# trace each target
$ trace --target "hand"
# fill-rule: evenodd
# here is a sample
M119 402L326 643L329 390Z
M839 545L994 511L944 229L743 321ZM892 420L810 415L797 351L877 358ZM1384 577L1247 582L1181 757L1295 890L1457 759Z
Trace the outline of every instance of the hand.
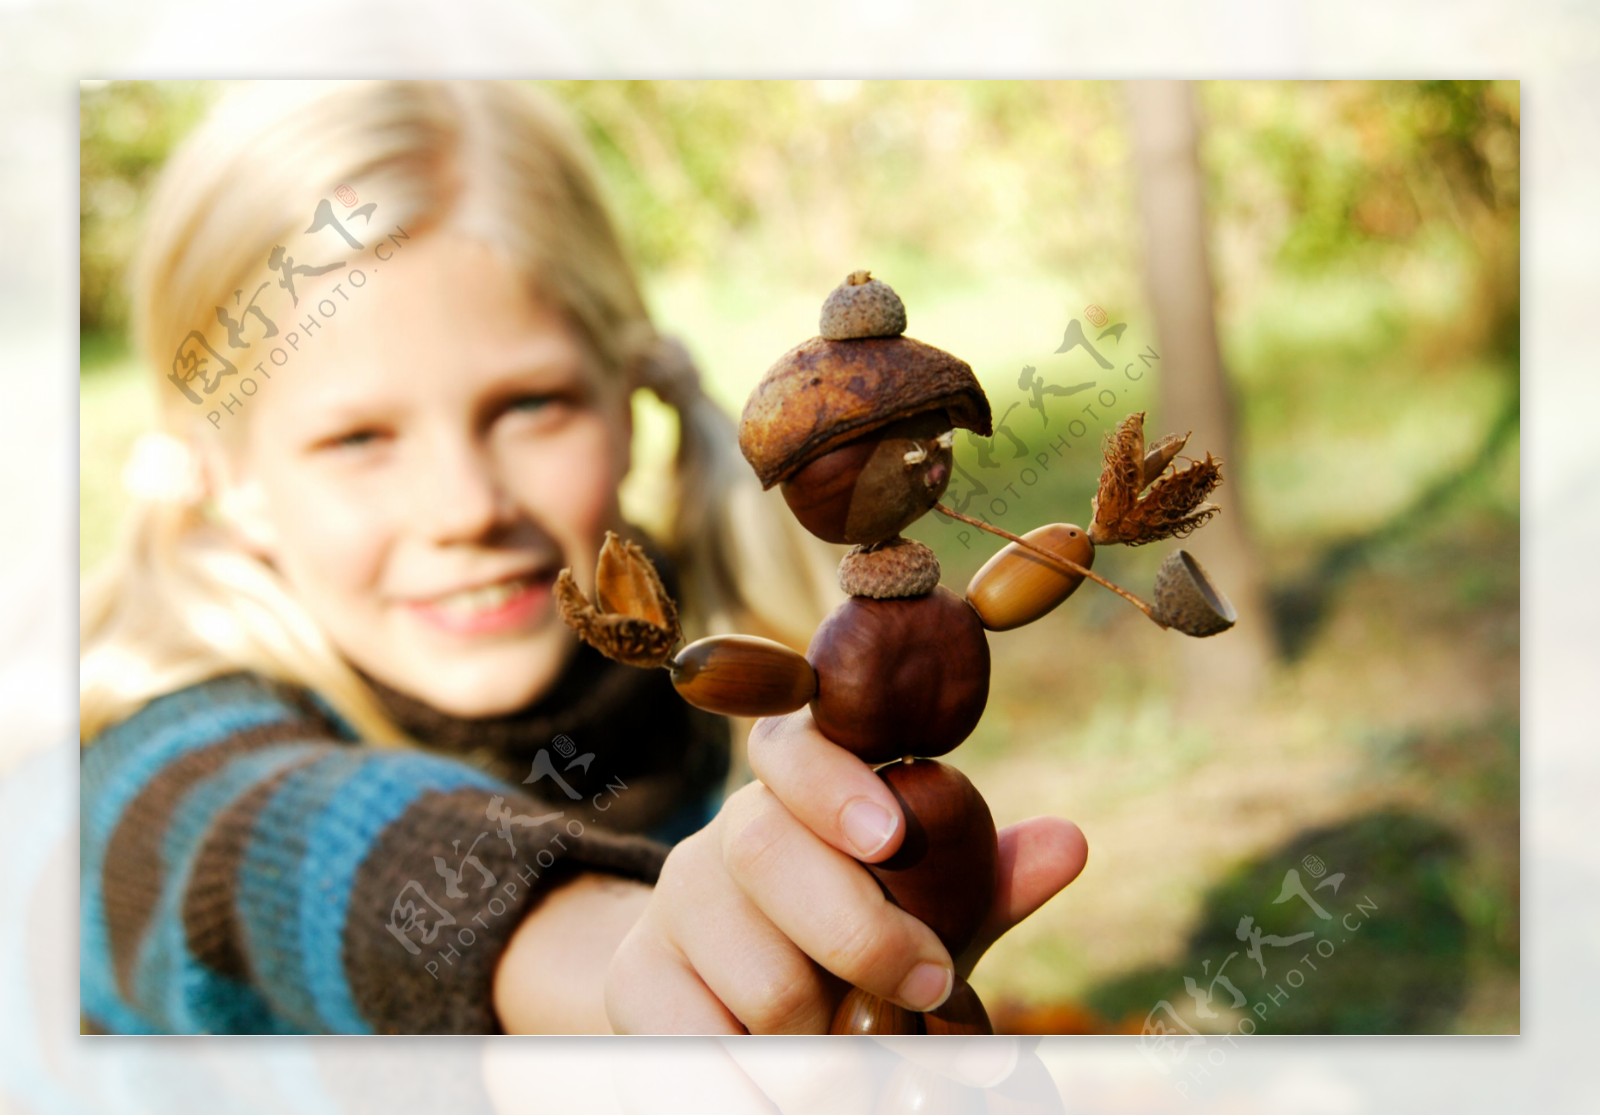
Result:
M835 1006L849 984L920 1011L938 1006L950 992L953 971L966 975L992 942L1078 876L1087 856L1083 835L1070 821L1042 818L1009 827L1000 833L999 889L994 907L973 945L959 958L952 959L930 929L885 899L876 881L857 861L881 862L897 850L906 828L895 797L866 764L822 736L807 710L758 721L750 736L749 756L757 781L732 795L712 823L674 848L641 918L623 941L612 962L606 984L606 1009L615 1030L636 1033L827 1033Z

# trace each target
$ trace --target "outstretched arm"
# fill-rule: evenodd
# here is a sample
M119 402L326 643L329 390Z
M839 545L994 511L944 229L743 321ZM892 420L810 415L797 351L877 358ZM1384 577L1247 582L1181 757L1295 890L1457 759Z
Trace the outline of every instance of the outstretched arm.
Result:
M646 883L654 879L666 850L652 841L601 832L459 761L354 743L296 693L249 675L233 675L162 697L88 744L81 762L83 927L81 980L84 1012L97 1025L118 1032L219 1032L462 1033L500 1030L492 996L493 975L508 940L553 886L587 869Z

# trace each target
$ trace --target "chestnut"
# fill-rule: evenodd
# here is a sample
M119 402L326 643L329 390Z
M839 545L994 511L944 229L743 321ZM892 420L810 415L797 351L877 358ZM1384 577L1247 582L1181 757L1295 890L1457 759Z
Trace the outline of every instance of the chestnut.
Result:
M817 727L824 735L871 764L910 755L937 756L948 753L970 735L984 711L989 689L990 651L982 623L967 601L941 585L924 597L884 599L853 597L840 604L817 628L805 657L817 672L817 692L810 704Z
M954 958L966 949L991 910L998 888L998 841L991 813L972 783L955 768L929 759L914 759L887 765L877 772L903 807L907 829L899 850L884 862L865 865L896 904L933 929Z
M953 464L949 421L942 410L905 418L818 456L781 484L781 492L798 522L826 542L870 545L887 540L930 510L939 500L951 479Z
M968 982L957 977L951 995L938 1009L923 1016L924 1033L936 1035L991 1035L995 1033L990 1018L975 991Z

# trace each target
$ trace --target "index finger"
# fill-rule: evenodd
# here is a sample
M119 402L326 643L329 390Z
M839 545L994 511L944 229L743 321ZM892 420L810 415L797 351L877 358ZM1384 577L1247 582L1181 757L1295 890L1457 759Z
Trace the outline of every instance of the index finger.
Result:
M787 715L759 719L750 734L748 748L751 769L795 817L822 840L848 855L867 862L881 861L896 852L906 831L901 809L892 792L865 762L824 736L816 727L808 706Z

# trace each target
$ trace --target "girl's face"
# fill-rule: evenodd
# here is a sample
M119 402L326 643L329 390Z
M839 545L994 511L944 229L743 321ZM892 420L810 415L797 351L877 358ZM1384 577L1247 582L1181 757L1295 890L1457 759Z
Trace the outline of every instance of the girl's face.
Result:
M283 367L266 364L255 393L222 422L245 422L244 441L224 482L224 512L280 574L345 657L370 675L451 714L475 718L514 711L547 691L577 645L555 609L551 584L565 565L589 588L603 532L621 523L617 493L628 466L631 425L625 389L600 377L575 331L554 311L534 301L509 266L482 242L439 230L397 246L386 263L364 258L365 284L352 288L348 268L297 284L301 321L325 298L337 308L312 331L282 323L302 335Z

